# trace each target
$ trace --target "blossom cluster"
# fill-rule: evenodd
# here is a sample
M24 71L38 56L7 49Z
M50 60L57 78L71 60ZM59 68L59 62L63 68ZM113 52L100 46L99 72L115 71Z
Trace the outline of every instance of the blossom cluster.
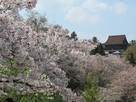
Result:
M0 0L0 89L5 88L11 88L21 93L19 94L34 93L41 92L45 94L51 94L57 91L62 96L65 101L70 102L85 102L81 96L81 89L86 83L87 75L90 73L94 73L98 78L98 83L100 87L109 87L113 85L113 87L124 89L124 93L128 93L135 88L136 85L135 76L130 76L135 74L136 70L128 64L116 56L110 55L108 57L104 56L96 55L90 55L90 51L96 46L86 40L77 40L77 41L70 39L64 38L69 32L68 30L61 27L56 28L52 26L48 26L48 31L38 33L33 30L31 26L27 25L26 21L23 20L19 15L19 10L24 9L28 10L34 8L38 0ZM22 72L25 67L29 68L28 74L21 73L23 74L17 74ZM77 87L70 87L71 84L71 80L76 82L80 86L74 85ZM5 64L11 61L15 59L15 62L11 64ZM0 94L8 94L1 90L0 90ZM12 72L12 68L17 72L10 74ZM130 83L132 87L127 88ZM129 79L126 83L125 79ZM135 90L134 93L133 97L135 97Z

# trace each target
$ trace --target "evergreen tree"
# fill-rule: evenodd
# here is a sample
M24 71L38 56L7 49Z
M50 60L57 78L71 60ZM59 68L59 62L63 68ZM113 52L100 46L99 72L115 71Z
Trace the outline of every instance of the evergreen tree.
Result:
M98 53L98 48L96 46L96 48L90 51L90 55L94 55Z
M98 41L97 37L94 36L92 39L93 44L94 43L98 43Z
M105 55L104 48L103 50L103 45L100 43L97 48L98 48L98 53L101 55Z
M104 48L103 50L103 45L100 43L96 48L90 51L90 54L93 55L97 54L97 53L101 55L105 55Z
M71 39L78 40L77 35L74 30L71 34Z
M136 40L132 40L128 43L131 45L136 45Z
M97 85L95 76L93 74L89 74L88 78L88 82L86 86L85 87L83 94L83 96L86 101L87 102L95 102L99 100L99 96L98 85Z

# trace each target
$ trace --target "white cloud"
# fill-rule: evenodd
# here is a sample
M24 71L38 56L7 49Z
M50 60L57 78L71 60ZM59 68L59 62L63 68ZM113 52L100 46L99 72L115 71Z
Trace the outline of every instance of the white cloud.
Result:
M36 10L41 12L42 10L42 12L47 10L51 12L55 10L53 9L58 9L65 13L66 13L65 18L65 20L67 20L71 22L73 22L88 23L93 24L98 23L102 21L103 19L101 14L100 16L100 11L113 12L111 13L121 14L126 13L128 11L128 7L122 2L118 2L114 4L110 4L107 2L103 2L99 0L84 0L84 1L79 3L79 0L38 0L38 3L35 9Z
M108 4L103 2L99 2L98 0L86 0L83 4L82 6L87 9L91 11L91 12L95 12L106 9L108 8Z
M109 4L105 2L101 2L100 0L84 0L84 2L78 6L81 7L83 10L83 8L89 11L90 12L96 13L100 11L106 10L107 11L114 12L118 14L126 13L128 9L128 7L122 2L118 2L112 5ZM52 9L54 8L55 10L54 6L57 7L57 6L63 9L65 9L65 11L69 10L73 7L75 7L74 5L80 1L77 0L38 0L38 4L37 4L35 9L37 10L48 9Z
M118 2L113 5L109 5L109 4L105 2L101 2L98 0L86 0L82 5L82 6L92 12L96 12L104 10L111 11L113 11L118 14L126 13L128 9L128 7L122 2Z
M96 14L97 15L91 15L91 13L87 12L84 8L80 7L74 7L70 9L65 17L65 19L72 22L87 23L94 24L100 22L102 20L100 15Z
M123 3L121 2L117 2L119 3L114 4L112 8L111 6L111 8L115 13L120 14L126 13L128 11L128 7Z
M111 5L105 2L101 2L98 0L85 0L82 4L76 7L71 7L69 8L65 17L66 20L73 22L88 23L93 24L101 22L103 19L101 15L100 14L99 15L100 11L113 12L117 14L121 14L126 13L128 9L126 5L124 3L120 2L114 3L116 4Z
M74 5L76 1L79 1L77 0L54 0L58 5L59 6L63 9L62 10L66 12L68 10Z

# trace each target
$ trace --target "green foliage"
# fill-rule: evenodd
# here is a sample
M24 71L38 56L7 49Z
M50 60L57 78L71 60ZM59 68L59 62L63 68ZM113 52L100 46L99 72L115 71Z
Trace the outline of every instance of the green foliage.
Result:
M92 39L93 44L94 43L98 43L98 41L97 37L94 36Z
M93 74L89 74L88 76L88 80L87 84L84 89L83 94L83 96L86 101L87 102L95 102L99 100L99 95L98 86L96 82L96 78Z
M29 70L29 68L27 67L23 67L21 72L18 67L17 69L16 67L15 69L14 64L16 64L16 61L13 59L10 60L5 62L5 64L7 67L3 69L0 69L0 73L1 73L7 76L7 78L11 78L9 77L12 76L16 77L20 74L28 74Z
M74 39L75 41L78 40L77 34L76 34L74 30L71 34L72 35L66 35L65 38L70 39Z
M58 28L62 28L62 26L61 26L57 24L58 25L54 25L53 28L57 29Z
M4 87L6 88L1 88L0 90L1 90L9 95L1 96L0 97L0 102L4 102L5 99L9 98L13 99L13 102L63 102L62 97L57 93L54 94L49 96L45 95L41 93L30 94L20 95L22 94L17 94L17 91L11 88L8 88ZM19 68L15 68L14 66L17 62L13 59L10 60L5 62L6 68L2 69L0 69L0 73L1 73L7 76L7 80L9 80L11 76L16 77L21 74L28 74L29 70L29 68L27 67L23 67L20 72ZM25 64L23 63L21 64L25 66ZM16 84L12 84L15 86L16 86ZM23 92L18 92L21 93Z
M129 47L128 47L124 53L123 54L123 55L127 61L128 61L132 64L135 65L136 63L136 45L134 45Z
M126 58L131 64L135 65L136 63L134 58L134 54L132 53L128 53L127 58Z
M6 88L1 89L8 94L6 95L1 95L0 98L0 102L4 102L4 100L8 99L6 98L10 98L14 101L12 102L63 102L63 100L61 96L60 97L59 93L55 93L52 95L50 95L48 96L42 93L29 93L24 95L16 93L18 92L14 90L15 89L9 88L8 89ZM23 93L21 92L19 92L19 93Z
M38 29L42 31L44 32L47 32L48 30L48 28L46 27L42 27Z
M21 72L24 74L28 74L29 70L30 70L29 67L24 67L23 71Z
M90 55L94 55L98 53L98 48L96 46L96 48L90 51Z
M71 39L78 40L77 35L74 30L71 34Z
M0 102L4 102L4 100L8 98L12 98L13 102L63 102L63 100L61 96L60 97L59 93L54 93L54 94L49 96L45 95L42 93L34 93L22 95L18 95L14 90L12 93L13 94L9 94L6 96L0 96Z
M75 31L74 31L70 34L72 35L66 35L65 38L70 39L74 39L75 41L79 39L78 38L77 35Z
M13 59L10 60L5 62L5 64L7 67L3 69L0 69L0 73L1 73L8 76L8 78L11 76L17 77L19 74L28 74L29 70L29 68L27 67L23 67L21 72L18 67L17 69L16 67L15 69L14 64L16 64L16 61Z
M104 45L100 44L98 46L98 53L101 55L105 55L104 48L103 50L103 46Z
M96 48L90 51L90 54L93 55L97 54L97 53L101 55L105 55L104 48L103 50L103 45L100 43Z
M129 43L131 46L134 45L136 45L136 40L131 40Z

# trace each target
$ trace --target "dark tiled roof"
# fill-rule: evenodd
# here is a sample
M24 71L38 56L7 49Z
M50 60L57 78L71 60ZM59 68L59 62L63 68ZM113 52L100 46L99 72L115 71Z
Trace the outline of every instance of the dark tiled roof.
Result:
M128 44L127 40L125 35L117 35L115 36L109 36L108 40L105 42L105 45L114 44Z

